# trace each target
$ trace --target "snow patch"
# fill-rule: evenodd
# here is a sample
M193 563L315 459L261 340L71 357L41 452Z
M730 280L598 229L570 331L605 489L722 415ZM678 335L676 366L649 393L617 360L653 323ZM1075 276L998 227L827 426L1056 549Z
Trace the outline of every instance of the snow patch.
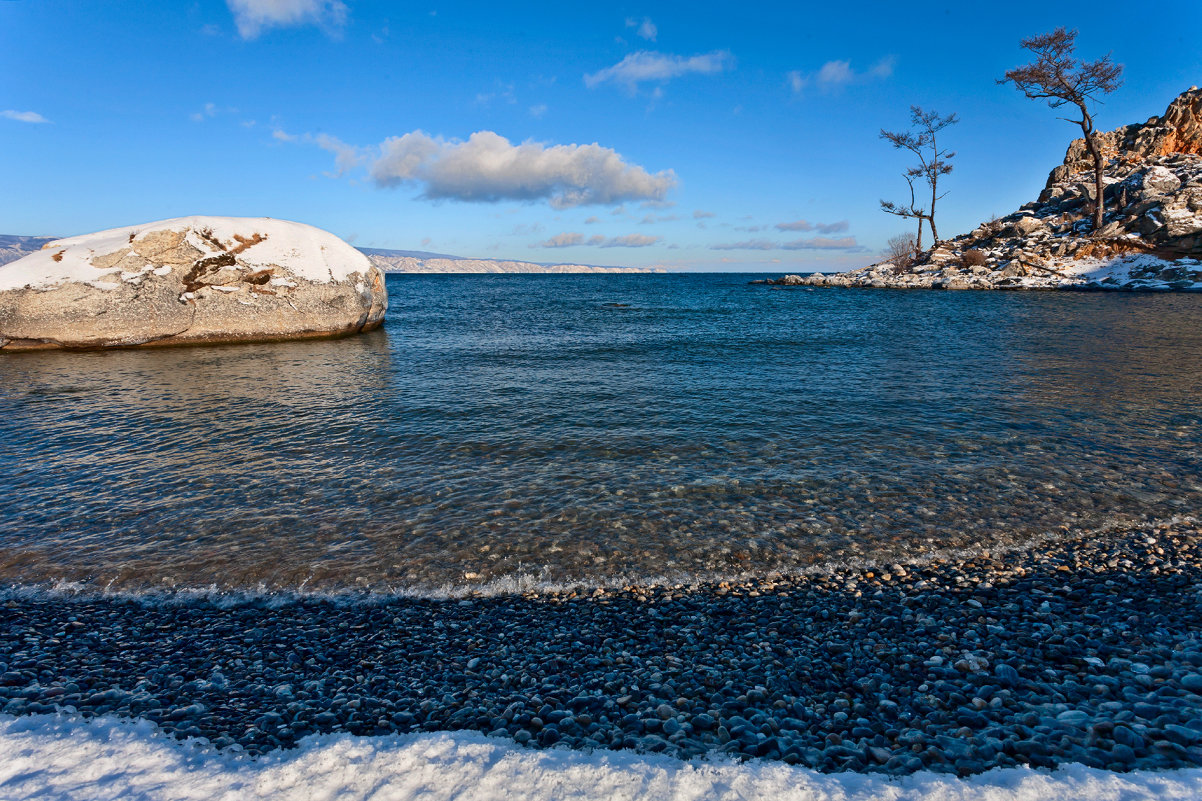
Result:
M191 216L120 228L51 241L42 250L0 266L0 291L29 287L37 289L50 288L65 282L79 282L94 286L98 278L122 272L120 268L98 269L92 265L93 258L121 250L150 233L163 230L186 231L185 241L200 250L203 255L214 255L221 252L197 232L202 230L211 231L211 236L227 247L238 247L237 234L249 240L258 234L267 238L242 250L236 257L242 264L255 270L271 267L283 268L294 277L321 283L346 280L352 273L367 274L372 265L369 259L333 234L305 224L267 218Z
M716 761L681 762L664 756L602 751L526 750L504 740L464 732L366 737L338 734L305 738L297 749L254 758L218 752L201 741L176 742L148 721L108 718L84 720L59 714L18 718L0 716L0 795L9 801L115 799L131 801L278 799L354 799L496 801L515 798L548 801L579 799L685 801L768 798L780 801L1081 801L1103 799L1110 801L1202 797L1202 769L1118 774L1071 764L1050 772L1024 768L998 769L966 779L924 772L901 778L856 774L824 774L779 763Z

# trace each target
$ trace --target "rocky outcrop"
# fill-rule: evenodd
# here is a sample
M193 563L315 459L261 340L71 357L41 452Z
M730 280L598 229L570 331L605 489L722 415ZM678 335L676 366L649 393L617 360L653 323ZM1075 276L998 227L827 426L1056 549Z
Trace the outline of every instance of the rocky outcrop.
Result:
M333 235L307 225L264 218L186 217L51 241L38 252L0 267L0 349L89 348L278 340L347 335L375 328L382 322L387 304L383 274L362 254Z
M1098 231L1091 230L1090 214L1095 194L1091 164L1082 138L1070 143L1064 162L1053 170L1039 199L1004 217L986 222L968 234L940 243L908 264L884 262L846 273L829 275L789 276L771 283L816 286L972 289L1115 289L1202 290L1202 91L1194 87L1174 100L1163 116L1100 135L1107 162L1104 179L1105 225Z

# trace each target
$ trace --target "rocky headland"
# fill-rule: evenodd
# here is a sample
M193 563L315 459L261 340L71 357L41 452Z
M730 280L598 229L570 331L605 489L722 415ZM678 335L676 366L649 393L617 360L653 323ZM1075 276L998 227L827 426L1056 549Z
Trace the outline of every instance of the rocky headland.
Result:
M58 348L92 348L277 340L348 335L378 327L388 305L383 275L364 255L333 235L307 225L265 218L196 217L174 219L46 242L40 250L0 267L0 351Z
M1098 135L1107 162L1104 179L1105 226L1091 231L1090 215L1096 192L1092 179L1092 164L1083 138L1071 142L1063 162L1053 169L1038 199L1004 217L985 222L969 233L937 244L908 263L885 261L852 271L835 274L790 275L764 283L791 286L947 289L1084 290L1169 290L1202 291L1202 91L1195 86L1175 99L1163 115Z

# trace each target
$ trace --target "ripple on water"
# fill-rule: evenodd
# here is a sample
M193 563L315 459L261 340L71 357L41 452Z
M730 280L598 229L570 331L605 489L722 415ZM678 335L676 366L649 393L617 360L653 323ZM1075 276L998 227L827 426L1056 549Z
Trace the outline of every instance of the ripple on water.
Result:
M528 582L609 582L625 577L691 577L787 570L857 558L904 558L938 549L1011 542L1057 530L1197 510L1202 476L1202 337L1197 296L1065 295L992 293L791 292L746 286L746 276L389 276L391 310L385 329L346 341L95 353L35 353L4 356L0 403L0 582L38 584L71 581L129 591L162 586L398 590Z

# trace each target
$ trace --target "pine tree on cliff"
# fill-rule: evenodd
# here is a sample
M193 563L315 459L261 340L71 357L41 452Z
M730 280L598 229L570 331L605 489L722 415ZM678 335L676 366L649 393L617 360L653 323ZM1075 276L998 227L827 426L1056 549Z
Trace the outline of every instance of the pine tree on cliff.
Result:
M1074 56L1075 41L1078 31L1060 27L1052 32L1023 39L1020 45L1038 56L1034 62L1009 70L998 83L1012 83L1030 99L1046 99L1050 107L1057 108L1066 105L1075 105L1080 111L1081 119L1061 118L1081 126L1087 148L1093 161L1096 197L1093 209L1093 230L1098 231L1104 224L1104 159L1097 141L1089 102L1100 103L1097 94L1109 94L1122 85L1121 74L1124 66L1112 62L1110 54L1093 62L1078 61Z
M936 202L944 196L938 193L938 182L940 177L951 172L953 168L949 161L956 154L946 149L940 149L937 142L939 131L960 121L955 113L943 117L934 111L924 111L920 106L911 106L911 131L895 132L881 130L880 137L890 142L895 149L910 150L918 159L918 165L907 169L903 175L910 189L909 205L880 200L880 204L883 211L900 217L918 219L918 231L915 246L916 253L922 251L922 236L924 219L930 227L933 243L937 245L939 241L935 220ZM930 209L918 206L915 190L915 179L921 179L930 190Z

